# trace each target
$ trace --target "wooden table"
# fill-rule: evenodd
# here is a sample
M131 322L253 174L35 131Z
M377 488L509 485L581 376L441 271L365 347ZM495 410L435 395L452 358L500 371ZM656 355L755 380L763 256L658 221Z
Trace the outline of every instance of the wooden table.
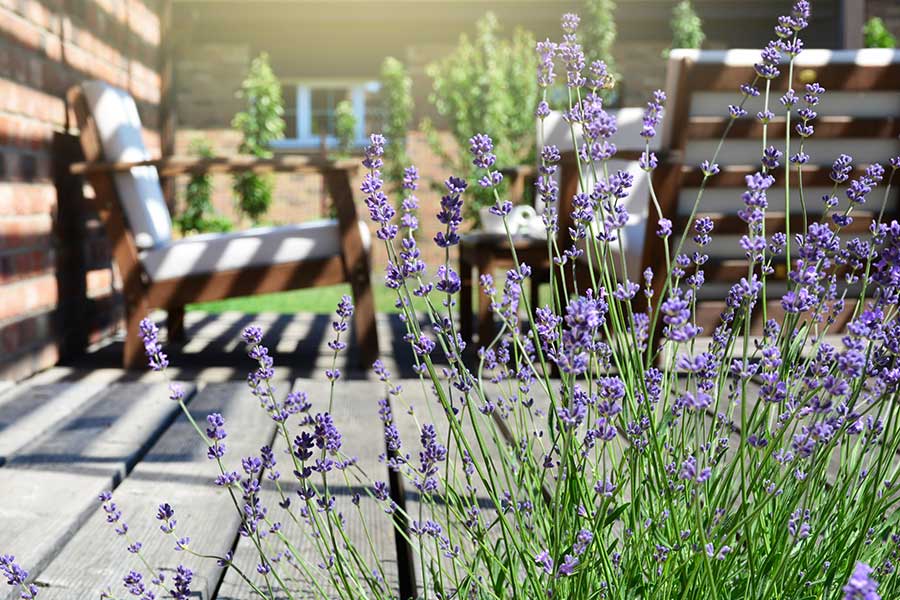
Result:
M506 235L486 232L475 232L462 236L460 243L460 267L461 289L460 312L460 328L464 341L471 342L473 331L472 295L474 286L480 287L479 280L480 274L491 273L500 268L509 269L515 266L511 247ZM513 247L520 263L524 263L532 268L532 282L529 299L532 311L538 300L538 284L548 282L551 271L547 248L547 239L528 236L513 236ZM491 299L479 291L478 296L478 322L479 344L486 345L494 334L494 324L490 306Z

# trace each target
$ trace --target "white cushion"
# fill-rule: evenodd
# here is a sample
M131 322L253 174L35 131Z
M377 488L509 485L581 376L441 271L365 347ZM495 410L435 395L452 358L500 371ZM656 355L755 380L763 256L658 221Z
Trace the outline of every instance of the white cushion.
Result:
M143 143L140 118L133 98L125 91L100 81L88 81L81 86L100 135L104 158L108 162L130 162L148 160L150 156ZM133 167L130 172L115 174L115 183L127 221L139 249L153 248L172 240L172 224L155 167Z
M641 282L641 275L642 257L646 226L646 221L650 207L649 184L646 174L635 161L625 161L611 160L608 164L608 169L612 173L619 169L629 172L634 178L633 185L630 189L628 195L620 201L628 213L628 220L624 228L618 231L621 239L621 248L624 252L628 279L635 282ZM619 240L610 244L619 281L623 279L622 275ZM598 224L595 220L590 226L595 236L599 232ZM579 245L584 251L588 248L585 241L580 241ZM587 252L581 255L580 260L587 262ZM595 269L598 262L594 258Z
M176 240L142 252L140 258L146 272L153 281L220 272L230 270L325 258L339 255L341 251L339 228L337 220L327 219L280 227L256 228L244 231L224 234L203 234ZM368 250L371 244L369 231L365 223L360 221L359 226L364 246Z

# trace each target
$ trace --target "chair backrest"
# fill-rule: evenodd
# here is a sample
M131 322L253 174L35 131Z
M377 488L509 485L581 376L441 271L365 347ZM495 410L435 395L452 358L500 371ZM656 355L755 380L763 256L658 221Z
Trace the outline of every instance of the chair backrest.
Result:
M102 148L103 159L108 162L130 162L146 160L151 158L143 142L141 122L134 99L125 91L100 81L88 81L81 86L86 103L95 123ZM146 249L162 245L170 241L172 236L172 224L156 169L150 166L132 168L129 172L115 174L114 181L122 207L137 248Z
M815 220L823 208L820 198L833 188L828 176L832 162L841 153L853 156L856 176L873 161L887 166L888 160L900 153L900 50L876 49L830 51L813 49L803 51L794 62L792 87L802 98L805 83L817 82L826 89L816 109L815 134L802 145L811 162L803 167L803 190L809 216ZM666 85L668 99L661 142L666 157L660 167L661 176L668 170L672 176L666 190L657 188L665 215L675 222L676 235L683 231L703 177L698 164L713 157L720 138L731 120L727 115L727 105L740 103L739 84L754 81L754 63L760 62L759 50L698 51L677 49L670 53ZM735 120L716 161L723 171L708 181L698 215L712 218L715 224L713 245L707 249L715 259L706 269L708 280L732 281L731 274L746 273L746 267L734 263L744 255L736 240L747 228L735 213L743 207L739 196L745 185L744 176L758 170L762 153L762 126L755 115L764 109L764 79L758 84L762 94L743 103L748 116ZM767 127L768 144L785 151L785 114L779 100L787 89L788 69L785 63L780 76L772 82L768 108L778 116ZM775 173L778 190L770 193L766 233L785 230L786 220L782 166ZM853 232L864 232L880 207L882 195L873 193L863 210L854 210ZM796 169L791 170L791 235L800 231L801 224ZM657 219L648 219L644 263L650 266L659 250L652 247ZM793 131L789 155L799 151L799 138ZM888 214L896 211L896 194L888 203ZM794 113L790 126L800 121ZM731 261L732 270L723 266Z

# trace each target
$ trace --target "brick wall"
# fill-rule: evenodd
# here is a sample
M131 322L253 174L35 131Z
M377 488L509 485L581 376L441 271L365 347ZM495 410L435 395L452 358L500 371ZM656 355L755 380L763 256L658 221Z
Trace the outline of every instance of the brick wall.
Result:
M135 96L145 125L146 141L152 152L160 147L157 126L160 83L157 66L160 31L157 0L0 0L0 378L17 379L55 363L63 353L100 337L116 324L118 314L108 248L97 219L87 211L76 183L56 176L62 157L78 150L71 137L63 135L69 127L64 99L67 88L86 79L98 78L128 89Z

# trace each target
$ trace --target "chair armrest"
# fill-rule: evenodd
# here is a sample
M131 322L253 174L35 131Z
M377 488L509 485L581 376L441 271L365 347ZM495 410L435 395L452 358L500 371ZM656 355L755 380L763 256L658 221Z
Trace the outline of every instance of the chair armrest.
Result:
M272 158L260 158L251 156L238 155L234 156L207 158L176 156L130 162L82 162L71 165L70 172L77 175L87 175L101 173L117 173L126 172L135 167L151 166L156 168L160 176L165 177L180 175L199 175L209 173L225 173L254 172L258 173L277 172L288 172L292 173L303 172L316 173L328 170L340 170L355 171L358 167L358 161L351 159L330 160L317 156L280 156Z

